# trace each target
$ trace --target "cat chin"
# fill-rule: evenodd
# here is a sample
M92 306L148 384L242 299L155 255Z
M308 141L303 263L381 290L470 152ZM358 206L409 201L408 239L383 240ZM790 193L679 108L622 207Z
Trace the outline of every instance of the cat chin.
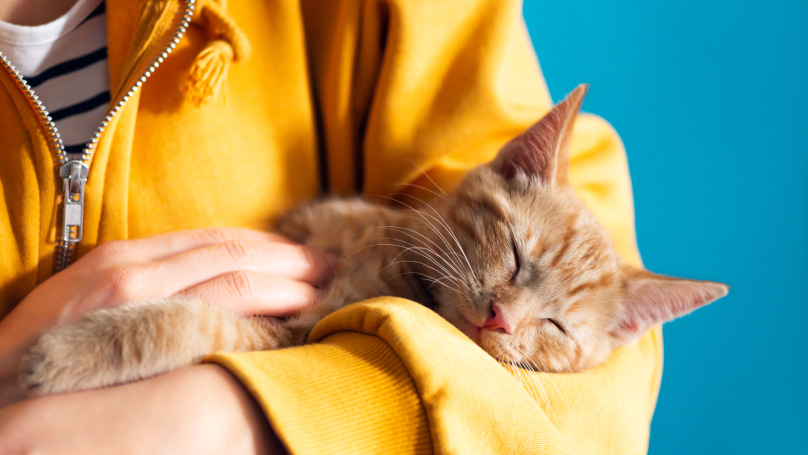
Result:
M484 350L497 360L501 362L510 363L515 363L523 359L517 357L507 349L507 342L500 338L504 335L486 330L480 332L480 337L477 343Z
M477 325L472 323L458 308L458 305L451 303L443 303L438 298L434 311L477 344L479 345L480 329Z
M458 314L452 315L441 315L446 319L495 359L500 362L506 363L510 363L515 365L522 360L517 358L501 347L504 341L499 338L507 335L492 331L483 329L458 312Z
M481 337L481 328L476 325L472 323L467 319L461 315L458 315L458 317L450 318L444 316L445 320L446 319L467 336L476 344L480 345Z

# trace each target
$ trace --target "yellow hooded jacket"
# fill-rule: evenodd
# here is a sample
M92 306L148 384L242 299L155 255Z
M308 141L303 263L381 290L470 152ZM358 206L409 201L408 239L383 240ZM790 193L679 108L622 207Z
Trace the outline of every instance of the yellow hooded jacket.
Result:
M469 167L492 158L500 146L541 117L552 106L516 0L269 0L265 1L107 0L109 65L114 114L96 138L85 195L84 232L78 255L105 241L140 237L180 229L220 225L266 228L274 216L325 191L339 194L396 195L404 182L420 182L422 170L445 187L453 187ZM274 429L292 453L579 453L644 454L661 375L661 332L655 328L635 346L619 350L604 365L583 374L522 373L521 382L440 317L414 303L388 297L352 305L328 317L314 329L306 346L271 352L211 355L207 360L225 366L243 382L263 408ZM30 97L5 65L0 73L0 318L6 315L29 291L52 274L61 182L53 142ZM579 195L609 229L619 251L632 264L640 263L634 240L631 189L622 145L613 130L598 117L582 115L575 126L571 154L571 180Z

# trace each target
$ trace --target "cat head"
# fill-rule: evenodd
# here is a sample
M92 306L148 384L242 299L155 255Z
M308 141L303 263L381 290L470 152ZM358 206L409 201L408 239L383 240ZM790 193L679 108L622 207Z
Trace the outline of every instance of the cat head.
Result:
M435 206L443 221L433 220L429 233L433 257L421 271L434 283L431 288L437 311L497 359L542 371L582 371L604 362L614 349L636 342L649 328L683 315L726 295L729 287L720 283L679 279L659 275L629 265L615 252L607 231L575 195L568 181L568 152L572 127L587 88L581 85L537 123L505 145L493 161L471 171L453 193Z

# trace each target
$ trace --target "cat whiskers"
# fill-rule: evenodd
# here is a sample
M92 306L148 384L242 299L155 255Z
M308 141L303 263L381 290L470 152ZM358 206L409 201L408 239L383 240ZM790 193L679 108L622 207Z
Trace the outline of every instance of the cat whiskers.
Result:
M535 375L536 370L526 365L522 362L503 362L502 364L530 395L535 399L541 402L538 404L547 409L547 414L552 414L552 406L541 381Z
M459 241L454 232L439 212L429 204L417 197L410 196L422 202L427 207L432 210L439 219L439 221L451 236L458 248L463 259L464 259L470 273L476 282L479 282L475 272L462 245ZM443 237L442 233L433 227L435 231L439 236ZM417 212L424 212L420 210Z
M445 269L441 263L436 261L433 256L432 256L423 252L424 248L415 246L406 246L394 243L376 243L378 244L369 245L356 251L360 251L368 248L380 246L392 246L403 250L396 258L400 257L405 251L413 251L420 256L430 260L434 264L442 269L439 270L421 261L401 261L395 260L386 266L383 270L397 264L404 263L415 263L432 270L439 274L443 274L441 278L448 277L455 278L449 275L449 271ZM389 239L397 242L400 239Z
M555 383L552 379L552 374L545 372L534 362L525 356L524 357L524 362L532 369L542 374L541 378L547 380L554 388L565 405L567 404L566 398L561 389L557 387ZM534 375L530 375L534 380L539 381L538 377ZM552 408L549 402L547 402L548 408Z
M412 263L421 265L434 271L439 274L442 274L441 278L450 278L462 282L460 278L454 276L451 270L447 269L447 266L457 270L449 264L442 260L444 257L438 254L428 246L421 246L415 245L402 239L394 238L382 238L395 243L386 244L388 245L395 246L401 250L398 255L394 257L392 262L386 266L383 270L398 264ZM399 258L407 252L413 252L417 255L428 260L437 267L441 269L439 270L423 262L415 260L399 260Z
M462 246L452 230L440 214L429 204L419 198L414 196L410 196L419 201L432 210L438 216L436 217L429 213L422 210L417 209L406 203L390 197L382 196L381 197L400 204L408 208L413 213L418 215L440 239L448 249L454 251L455 249L447 239L445 235L429 220L430 218L443 227L449 234L460 251L459 255L463 258L470 274L477 283L479 281ZM462 262L458 263L453 260L458 266L462 266Z
M519 346L513 346L517 353L519 360L512 363L520 369L516 373L521 379L523 383L527 386L528 391L535 397L541 399L548 411L548 413L552 413L552 407L545 389L542 382L538 378L535 372L543 373L542 369L538 367L535 363L530 361L523 349Z
M461 265L456 260L459 255L457 252L453 251L448 252L423 234L413 229L396 226L384 226L391 230L399 232L421 243L421 245L437 258L443 260L446 265L451 267L458 277L462 277L462 273L460 269ZM434 250L426 243L424 241L428 242L440 251L440 254ZM448 257L453 257L451 263L443 259ZM403 242L405 241L401 239L395 239ZM414 237L416 234L419 238ZM409 244L414 247L415 245Z
M476 273L471 265L467 255L461 244L455 234L453 230L439 212L430 204L422 199L412 195L406 195L418 201L433 212L435 216L428 213L423 210L417 209L403 202L399 201L402 204L406 206L419 215L429 224L432 229L450 249L455 249L449 246L449 243L441 231L425 218L428 216L440 224L452 238L467 266L469 272L475 281L479 282Z
M438 270L431 266L420 261L410 260L395 260L386 266L385 269L397 264L405 264L410 263L417 264L430 269L440 275L437 279L420 272L414 271L401 273L395 276L400 276L409 273L415 273L433 283L440 283L453 290L458 294L460 293L460 288L453 286L448 286L443 283L443 280L448 280L461 285L469 292L471 291L467 283L463 280L453 275L437 261L435 257L430 256L416 247L412 247L408 248L405 248L399 256L408 250L418 249L417 254L428 259L442 269Z
M419 241L422 246L419 246L400 238L383 238L390 241L401 242L399 246L403 250L394 259L394 261L409 251L414 251L423 257L427 257L437 265L442 263L453 270L458 276L462 275L454 262L450 263L443 259L450 254L441 248L429 239L419 233L418 234L438 248L442 254L439 254L421 239L413 238L411 234L404 232L416 241ZM448 274L452 273L441 265L441 269ZM393 230L397 230L397 226L389 226ZM418 231L408 230L416 233Z
M429 180L429 182L433 184L437 190L441 192L444 196L448 196L441 186L436 183L428 174L426 170L412 159L409 159L410 163L419 170L422 176ZM412 183L408 185L413 185Z
M516 364L522 369L517 374L522 375L531 383L536 387L533 389L539 391L547 409L548 414L553 415L552 405L546 392L543 381L547 380L553 387L566 407L567 402L566 398L562 391L557 386L551 378L551 374L544 372L542 368L528 357L522 348L517 347L517 351L521 360ZM541 379L535 373L541 373Z
M436 284L439 284L447 288L452 290L456 293L460 292L458 288L450 285L443 282L444 279L451 278L444 276L436 279L425 274L420 272L414 271L408 271L406 272L401 272L395 276L398 277L404 275L412 274L420 276L431 283L429 289Z
M379 243L367 246L362 249L378 246L393 246L402 250L385 269L397 264L408 263L413 263L418 264L435 272L440 277L436 278L417 272L406 272L395 276L400 276L407 273L415 273L429 281L433 284L441 284L459 294L459 288L455 286L450 286L442 281L447 280L463 285L466 289L470 291L467 283L463 280L452 273L447 267L456 268L443 261L444 256L439 255L433 250L427 246L419 246L398 238L390 238L384 237L379 240L386 240L394 243ZM398 260L400 256L409 251L412 251L417 255L431 262L434 266L421 261L410 260L406 261Z
M451 202L448 197L447 193L438 187L441 192L439 193L426 187L419 185L411 183L401 183L393 185L399 187L410 187L420 189L424 191L428 192L448 202ZM407 194L406 196L414 197L414 196Z

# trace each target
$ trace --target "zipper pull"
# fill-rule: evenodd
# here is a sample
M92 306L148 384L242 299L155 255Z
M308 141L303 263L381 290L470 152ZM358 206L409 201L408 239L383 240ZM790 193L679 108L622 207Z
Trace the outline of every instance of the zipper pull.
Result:
M70 160L60 168L60 176L63 180L64 200L62 227L62 242L68 245L80 242L82 238L83 228L84 192L89 170L88 166L78 160Z

